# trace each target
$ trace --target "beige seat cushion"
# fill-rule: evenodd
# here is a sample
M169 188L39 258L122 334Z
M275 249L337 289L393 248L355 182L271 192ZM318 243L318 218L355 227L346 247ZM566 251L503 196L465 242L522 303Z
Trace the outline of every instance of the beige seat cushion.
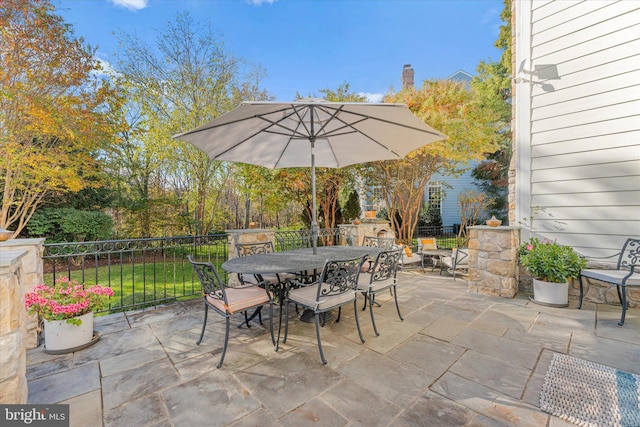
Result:
M382 289L388 288L394 284L393 278L389 278L387 279L378 281L374 281L371 288L374 293ZM359 277L358 284L358 291L365 291L369 290L371 275L366 273L361 273Z
M269 297L263 288L255 286L240 286L242 287L228 288L225 289L229 305L228 307L225 307L223 301L209 296L206 297L208 303L223 312L229 312L230 314L269 302Z
M318 288L318 284L314 285L308 286L290 290L288 294L290 300L301 305L313 308L316 307L316 300ZM338 295L321 298L316 310L322 310L344 304L353 301L356 297L355 289L354 291L348 291ZM322 285L324 289L329 289L329 284L323 283Z

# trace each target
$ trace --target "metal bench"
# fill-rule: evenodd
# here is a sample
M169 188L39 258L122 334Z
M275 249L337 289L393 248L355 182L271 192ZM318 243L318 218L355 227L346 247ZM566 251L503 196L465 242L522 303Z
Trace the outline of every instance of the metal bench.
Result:
M627 294L626 290L627 286L640 286L640 273L636 273L635 270L640 264L640 239L629 238L623 246L621 251L607 258L618 257L616 269L582 269L579 278L579 283L580 293L578 309L581 308L583 300L583 277L615 285L622 305L621 321L617 325L622 326L625 320L627 301Z

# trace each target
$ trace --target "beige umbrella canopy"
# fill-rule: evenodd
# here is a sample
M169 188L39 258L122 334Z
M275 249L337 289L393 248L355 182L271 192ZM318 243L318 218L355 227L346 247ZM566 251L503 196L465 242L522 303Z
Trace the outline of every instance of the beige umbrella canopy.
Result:
M375 161L401 159L410 152L430 143L445 139L445 135L427 125L410 112L405 104L329 102L321 99L308 98L293 102L243 102L235 109L203 125L173 137L192 144L209 155L210 159L247 163L271 168L312 167L312 238L315 252L317 241L316 201L315 194L315 166L335 168Z

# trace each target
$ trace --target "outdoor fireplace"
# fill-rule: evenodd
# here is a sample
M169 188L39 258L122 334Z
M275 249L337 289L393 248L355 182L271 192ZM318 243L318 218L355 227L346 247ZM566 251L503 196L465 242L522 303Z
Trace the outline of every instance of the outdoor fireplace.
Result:
M391 237L395 237L389 222L386 220L378 218L362 218L359 224L339 224L341 239L340 245L358 246L362 245L364 236Z

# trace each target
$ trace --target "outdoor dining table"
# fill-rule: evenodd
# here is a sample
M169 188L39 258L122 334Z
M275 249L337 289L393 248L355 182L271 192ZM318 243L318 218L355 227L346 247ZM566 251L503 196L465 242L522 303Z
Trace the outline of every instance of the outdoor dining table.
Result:
M273 273L307 273L314 270L314 275L320 274L325 262L352 259L364 256L370 259L375 258L383 249L378 247L352 246L323 246L317 248L315 255L312 248L304 248L270 253L250 255L231 259L223 263L221 267L229 273L263 275ZM278 338L276 342L276 351L278 347L281 325L282 307L289 284L285 283L269 283L268 285L279 298L280 308L280 317L278 327Z

